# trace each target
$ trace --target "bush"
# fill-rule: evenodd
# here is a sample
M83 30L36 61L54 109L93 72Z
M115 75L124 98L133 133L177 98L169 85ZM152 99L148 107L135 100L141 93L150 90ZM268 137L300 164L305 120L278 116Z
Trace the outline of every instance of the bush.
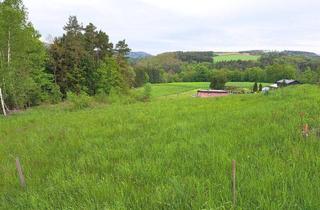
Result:
M228 80L227 79L227 74L224 72L222 71L220 71L218 72L213 75L212 74L210 86L211 89L222 90L225 88L225 85Z
M144 87L143 92L142 92L138 94L134 95L135 99L139 101L144 102L150 101L151 98L152 86L150 83L147 83Z
M121 94L121 92L120 88L114 87L112 87L109 94L108 99L109 102L112 103L121 103L121 97L122 99L120 92Z
M109 94L105 93L101 88L100 90L98 90L96 95L94 97L95 101L99 103L107 103L109 102L108 95Z
M146 101L150 100L151 97L152 87L150 83L147 83L144 87L144 89L142 97L144 101Z
M84 109L90 107L92 101L90 97L84 92L79 93L81 94L77 94L70 92L67 93L67 98L72 104L72 108L78 110L80 109Z
M52 88L49 95L49 99L50 103L55 104L59 103L60 101L61 103L62 96L62 92L61 94L59 86L54 84L53 86L52 84Z

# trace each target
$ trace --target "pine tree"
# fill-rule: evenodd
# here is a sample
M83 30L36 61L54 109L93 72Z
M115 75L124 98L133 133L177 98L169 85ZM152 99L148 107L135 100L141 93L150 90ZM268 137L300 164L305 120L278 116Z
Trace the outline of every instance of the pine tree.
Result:
M127 56L130 52L131 50L125 40L121 40L123 41L119 41L116 45L116 48L114 49L117 62L120 67L120 69L122 76L124 79L125 86L124 90L126 90L134 86L135 74L135 72L128 62Z
M261 83L260 82L259 88L259 92L262 92L263 87Z
M85 40L83 34L83 28L75 16L70 16L67 23L64 27L65 33L62 37L55 39L49 51L51 60L50 63L50 68L55 76L55 81L60 87L62 93L63 93L65 97L68 91L72 91L79 94L81 91L86 90L85 85L86 84L85 73L82 67L83 63L87 57L87 52L85 48Z

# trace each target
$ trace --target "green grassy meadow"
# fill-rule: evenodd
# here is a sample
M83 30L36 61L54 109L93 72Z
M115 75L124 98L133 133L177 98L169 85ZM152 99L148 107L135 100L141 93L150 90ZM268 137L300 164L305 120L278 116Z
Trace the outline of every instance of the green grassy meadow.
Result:
M179 96L185 95L189 96L196 93L197 90L202 89L209 89L210 83L208 82L182 82L178 83L169 83L153 84L152 87L152 98L156 98L163 97L172 96L176 97L176 95L181 95ZM254 82L229 82L225 85L228 87L232 86L234 87L252 89ZM143 88L139 88L133 91L140 93L143 91ZM263 87L269 85L269 83L262 83Z
M243 54L236 53L238 54L223 54L213 57L214 63L222 62L235 61L241 60L242 61L257 61L260 57L259 55L255 55Z
M305 85L285 88L271 92L268 96L262 94L234 95L228 97L203 99L184 95L172 97L160 97L166 95L189 92L199 88L205 88L205 83L177 85L173 88L153 86L154 95L157 99L146 103L114 104L74 111L67 110L61 105L35 108L0 119L0 209L232 209L231 174L231 163L233 159L237 161L237 209L320 209L320 178L319 174L320 162L320 105L320 90L318 86ZM15 165L15 157L19 157L26 177L27 189L20 188ZM301 135L302 124L310 124L311 132L307 139Z

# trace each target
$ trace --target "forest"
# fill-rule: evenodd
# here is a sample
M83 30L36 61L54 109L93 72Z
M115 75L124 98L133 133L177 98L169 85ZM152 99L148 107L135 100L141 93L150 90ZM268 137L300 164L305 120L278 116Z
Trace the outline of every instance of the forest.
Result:
M296 79L303 83L307 83L314 84L320 82L320 57L302 53L284 52L259 52L260 58L256 61L245 61L241 60L213 63L213 52L211 52L211 60L205 60L209 57L203 52L188 52L196 55L181 59L180 52L165 53L152 57L145 58L135 62L134 67L136 74L136 86L141 86L145 82L157 83L176 82L209 82L214 75L219 74L225 74L229 81L238 82L266 82L271 83L284 78Z

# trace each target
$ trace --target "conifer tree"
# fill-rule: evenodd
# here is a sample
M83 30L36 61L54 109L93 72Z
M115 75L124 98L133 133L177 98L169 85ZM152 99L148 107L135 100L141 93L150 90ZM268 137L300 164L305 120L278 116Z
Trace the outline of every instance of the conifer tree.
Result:
M258 86L257 82L255 82L253 88L253 92L257 92L258 90Z

